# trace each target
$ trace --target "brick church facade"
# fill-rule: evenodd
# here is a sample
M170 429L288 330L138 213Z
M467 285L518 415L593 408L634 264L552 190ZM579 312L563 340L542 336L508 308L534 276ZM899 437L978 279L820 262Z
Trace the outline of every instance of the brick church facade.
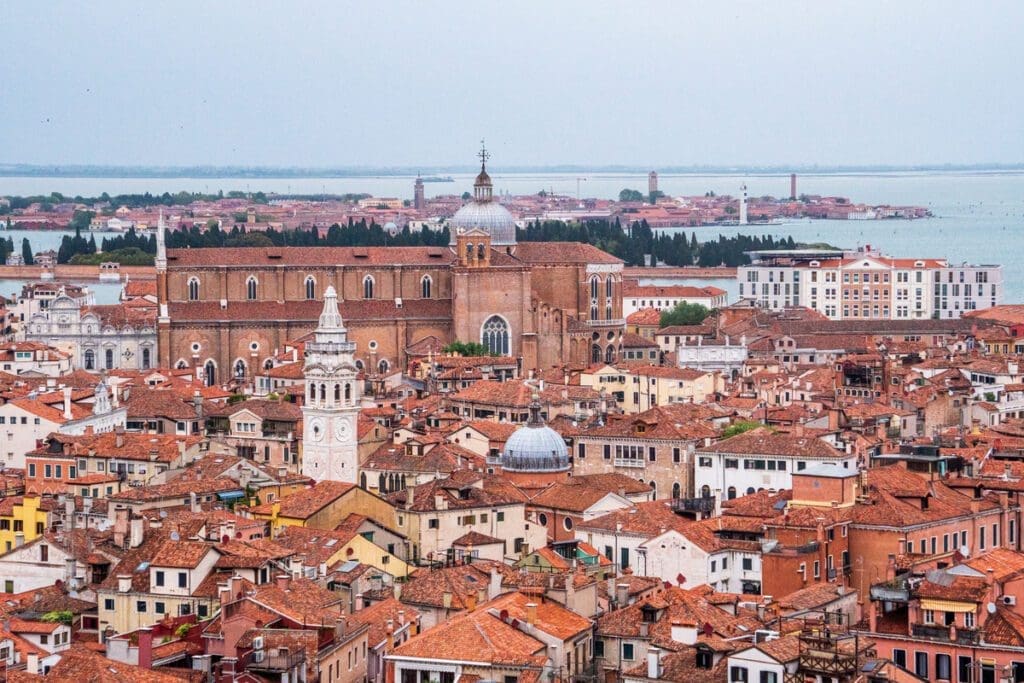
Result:
M426 339L483 343L496 353L520 359L524 371L562 364L618 360L624 324L622 309L622 261L590 245L578 243L516 243L514 219L491 195L491 180L483 167L474 185L474 198L451 219L452 242L449 247L275 247L165 250L162 229L158 238L157 271L160 310L157 333L162 366L202 368L209 383L221 383L268 368L275 351L315 330L327 287L335 288L350 340L356 342L356 365L369 372L388 372L406 367L409 348Z

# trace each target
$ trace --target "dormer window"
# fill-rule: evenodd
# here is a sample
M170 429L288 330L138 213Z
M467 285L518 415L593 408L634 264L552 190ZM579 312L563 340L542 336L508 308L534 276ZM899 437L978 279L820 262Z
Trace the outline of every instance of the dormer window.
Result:
M648 623L656 623L659 610L651 605L644 605L641 609L643 622Z

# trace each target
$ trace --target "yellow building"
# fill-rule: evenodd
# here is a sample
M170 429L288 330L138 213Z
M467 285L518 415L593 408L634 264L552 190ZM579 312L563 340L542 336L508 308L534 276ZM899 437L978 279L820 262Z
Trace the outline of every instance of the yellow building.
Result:
M580 377L580 384L599 391L603 389L614 397L619 407L626 413L640 413L652 408L679 403L705 403L716 393L724 391L724 379L719 373L700 371L694 369L637 364L620 364L615 366L608 365L582 373Z
M0 543L6 552L41 535L50 526L53 503L51 499L43 499L37 496L14 496L0 500Z
M276 537L284 527L293 526L333 531L349 514L360 514L372 519L385 528L397 531L394 508L386 501L350 483L324 480L311 487L284 497L277 501L248 508L247 513L254 518L270 521L271 537Z
M346 524L339 530L324 530L292 526L283 529L275 539L276 544L304 553L306 564L326 565L329 569L348 560L371 566L380 571L395 577L406 577L415 569L398 556L405 551L404 538L382 529L364 517L355 515L352 524Z

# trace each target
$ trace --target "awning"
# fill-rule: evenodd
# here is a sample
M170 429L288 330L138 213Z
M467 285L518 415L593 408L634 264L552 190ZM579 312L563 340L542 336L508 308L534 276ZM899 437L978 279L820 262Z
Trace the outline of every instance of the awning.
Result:
M244 491L240 490L231 491L221 492L217 494L218 498L221 500L236 500L245 497Z
M950 600L928 599L921 599L920 604L921 609L934 611L963 613L968 612L975 612L977 608L976 604L960 602Z

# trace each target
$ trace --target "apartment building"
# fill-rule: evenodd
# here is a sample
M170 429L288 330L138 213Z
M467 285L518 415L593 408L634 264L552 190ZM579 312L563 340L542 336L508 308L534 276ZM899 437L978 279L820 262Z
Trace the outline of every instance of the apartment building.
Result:
M952 265L944 259L924 258L892 258L868 247L854 251L818 250L780 250L748 252L753 263L738 268L739 296L755 300L762 307L776 310L794 306L810 307L835 320L864 319L895 319L958 318L966 311L988 308L1000 304L1003 292L1002 265Z

